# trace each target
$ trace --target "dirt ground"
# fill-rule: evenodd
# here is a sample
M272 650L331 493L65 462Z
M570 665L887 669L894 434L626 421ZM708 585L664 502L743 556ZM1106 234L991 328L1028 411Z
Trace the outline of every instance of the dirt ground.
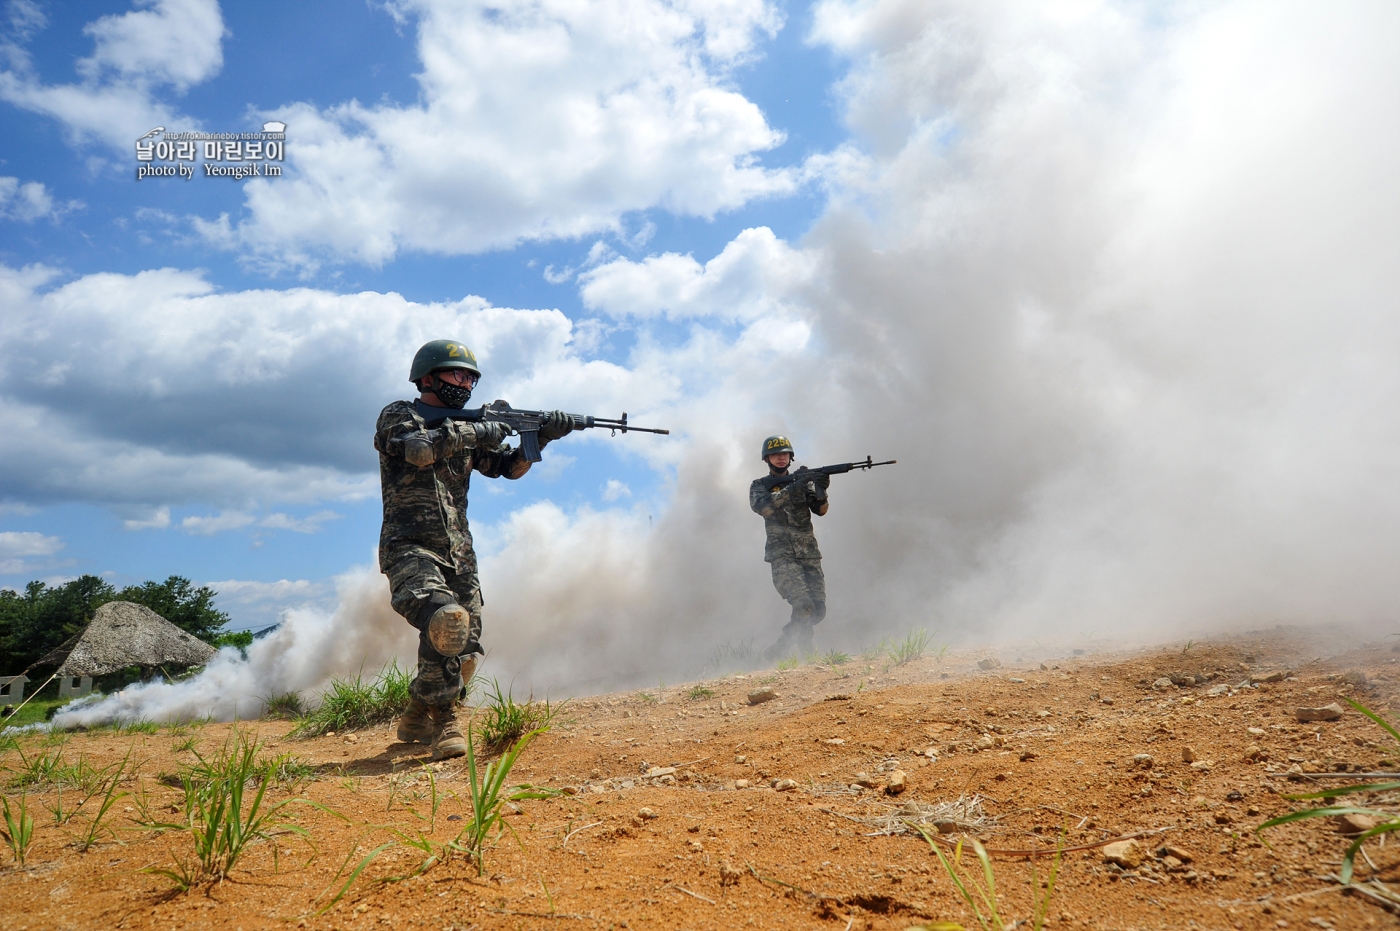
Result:
M914 819L950 841L973 834L991 849L1004 922L1032 915L1032 864L1017 850L1082 847L1133 834L1144 862L1132 869L1106 861L1104 846L1065 852L1050 906L1049 928L1376 928L1396 926L1396 915L1333 882L1346 841L1327 820L1292 824L1256 836L1256 825L1299 806L1282 796L1342 783L1337 772L1395 772L1400 754L1379 727L1350 708L1337 722L1298 723L1296 711L1351 696L1388 715L1400 710L1400 652L1376 644L1337 655L1337 644L1295 631L1273 631L1161 651L1030 658L1006 651L931 656L890 669L858 658L839 666L811 666L569 701L555 728L527 749L512 778L567 791L555 800L523 802L506 820L513 829L487 854L485 875L459 857L408 880L426 854L400 842L375 858L337 904L318 914L369 851L401 836L449 841L469 809L461 760L432 765L440 806L434 820L424 747L394 743L386 728L307 740L287 739L287 723L251 722L271 754L289 753L317 768L319 776L270 791L274 800L307 797L341 816L302 804L285 809L310 834L309 845L287 834L275 865L270 844L255 846L226 881L181 895L149 871L191 851L188 835L139 827L135 793L145 790L151 810L174 812L181 793L160 780L193 760L188 744L208 753L228 738L230 724L145 734L74 734L63 745L64 758L104 765L129 754L134 769L111 813L114 832L83 854L75 843L87 822L54 823L52 786L27 795L39 827L27 867L0 866L0 891L7 930L116 928L509 929L905 929L940 920L977 926L925 840L904 826ZM1357 875L1400 882L1400 849L1372 842ZM33 735L0 756L8 786L25 756L54 750L51 739ZM767 687L779 697L750 706L748 693ZM902 794L885 791L896 769L907 777ZM1051 864L1035 861L1042 882Z

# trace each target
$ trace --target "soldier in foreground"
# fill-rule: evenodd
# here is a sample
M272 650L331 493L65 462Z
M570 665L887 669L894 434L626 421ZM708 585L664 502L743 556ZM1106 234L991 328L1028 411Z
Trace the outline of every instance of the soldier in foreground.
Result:
M773 581L778 593L792 606L791 615L778 640L763 652L764 661L774 661L794 652L807 653L813 650L813 629L826 615L826 601L821 556L813 530L812 515L823 516L829 511L827 492L831 476L816 471L801 480L776 484L774 480L788 478L794 454L790 441L784 436L771 436L764 441L761 455L769 469L769 476L754 480L749 493L751 509L764 518L766 534L765 561L770 562Z
M466 511L470 474L474 470L489 478L520 479L532 465L522 450L502 446L508 427L497 420L468 421L448 418L464 407L481 375L475 356L463 343L439 339L425 344L414 357L409 377L421 393L416 401L395 401L383 409L377 422L374 444L379 453L383 502L383 522L379 547L380 567L390 581L392 607L420 632L417 673L411 685L411 704L397 725L399 741L430 743L434 760L465 755L467 745L456 719L456 700L465 678L469 682L481 654L482 598ZM570 415L555 410L538 425L539 447L575 429Z

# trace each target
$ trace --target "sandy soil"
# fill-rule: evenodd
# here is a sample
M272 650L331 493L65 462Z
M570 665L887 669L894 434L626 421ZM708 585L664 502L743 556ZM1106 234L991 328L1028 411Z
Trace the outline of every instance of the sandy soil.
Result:
M1351 695L1384 712L1400 711L1398 654L1379 644L1345 653L1284 630L1162 651L1026 659L974 653L925 658L890 670L858 659L842 666L761 672L702 683L713 695L691 694L695 684L570 701L559 726L528 748L514 776L572 793L552 800L524 802L506 819L514 831L488 852L485 875L459 857L407 880L425 854L401 843L376 858L335 906L316 914L345 882L336 872L397 835L451 840L468 805L461 761L432 765L440 806L434 823L424 747L394 743L385 728L306 741L286 739L286 723L253 722L270 753L289 753L318 767L321 776L271 791L273 799L309 798L343 817L301 804L285 810L310 833L310 846L288 834L276 864L268 844L255 846L227 881L175 895L166 879L141 870L190 854L188 835L142 829L132 795L113 806L114 833L83 854L75 848L85 817L54 825L52 787L27 796L39 825L27 868L0 867L6 929L307 928L904 929L939 920L975 925L924 838L881 830L920 818L950 841L973 833L995 852L1072 847L1136 833L1144 862L1133 870L1108 863L1103 846L1065 853L1050 908L1049 928L1363 928L1396 926L1395 915L1330 881L1348 841L1322 820L1254 834L1256 825L1297 806L1281 796L1341 782L1325 773L1396 771L1400 757L1378 726L1351 710L1336 722L1298 723L1295 712ZM122 785L173 817L180 794L159 779L193 760L185 742L209 752L227 738L230 725L210 725L185 733L72 735L64 757L105 765L129 753L138 773ZM1032 866L1023 855L993 854L1004 921L1031 916ZM1372 843L1368 849L1382 880L1400 882L1400 849ZM44 737L28 737L0 759L11 770L46 749ZM907 776L902 794L884 791L895 768ZM752 707L746 696L767 686L778 698ZM1182 685L1152 687L1173 674Z

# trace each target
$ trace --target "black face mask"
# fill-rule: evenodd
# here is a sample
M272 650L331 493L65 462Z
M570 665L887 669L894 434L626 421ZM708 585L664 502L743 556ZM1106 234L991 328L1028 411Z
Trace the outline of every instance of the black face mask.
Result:
M472 391L471 387L454 385L437 376L433 376L433 391L441 402L447 407L461 409L470 398Z

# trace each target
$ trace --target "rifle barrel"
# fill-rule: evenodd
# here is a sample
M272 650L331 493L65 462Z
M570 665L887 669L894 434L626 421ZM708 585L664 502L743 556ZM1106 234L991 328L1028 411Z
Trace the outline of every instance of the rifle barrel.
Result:
M620 431L624 433L629 432L644 432L663 435L669 435L670 431L666 429L637 427L630 424L625 413L620 419L596 417L587 418L588 425L594 427Z

